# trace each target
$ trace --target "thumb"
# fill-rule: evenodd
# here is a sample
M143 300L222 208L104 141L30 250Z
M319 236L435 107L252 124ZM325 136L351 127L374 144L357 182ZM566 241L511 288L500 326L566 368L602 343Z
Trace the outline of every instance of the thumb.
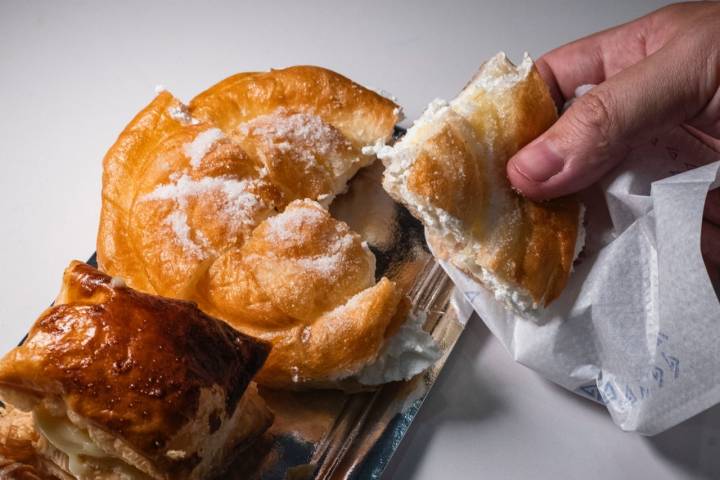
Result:
M677 42L667 45L642 61L626 69L597 86L575 101L549 130L519 151L507 164L507 175L513 186L532 199L541 200L570 194L585 188L598 180L624 157L630 147L698 115L712 96L713 92L705 91L702 80L707 62L701 60L691 46L694 42Z

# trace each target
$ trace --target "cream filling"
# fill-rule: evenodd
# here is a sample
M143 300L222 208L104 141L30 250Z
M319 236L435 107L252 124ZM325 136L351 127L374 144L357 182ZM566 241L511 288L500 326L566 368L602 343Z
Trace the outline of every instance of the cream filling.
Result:
M109 455L95 444L86 431L82 430L70 422L67 417L58 417L52 415L42 408L38 408L33 411L34 421L38 431L44 436L51 445L68 457L68 465L69 473L79 479L88 478L94 478L97 469L110 473L111 472L125 480L149 480L148 476L119 459Z
M436 362L440 357L442 353L439 347L430 334L424 331L423 327L426 317L424 311L416 315L411 314L408 319L393 336L386 341L375 362L365 367L356 377L361 384L368 385L377 385L395 381L407 380L424 371Z

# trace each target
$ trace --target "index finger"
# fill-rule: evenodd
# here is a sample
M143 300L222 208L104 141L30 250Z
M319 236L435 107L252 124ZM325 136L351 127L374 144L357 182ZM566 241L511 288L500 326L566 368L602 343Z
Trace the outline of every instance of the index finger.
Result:
M545 54L537 60L536 64L540 74L548 85L556 104L560 107L568 100L574 97L577 87L588 84L598 84L622 70L638 62L647 56L648 18L647 16L622 25L590 35L555 49Z

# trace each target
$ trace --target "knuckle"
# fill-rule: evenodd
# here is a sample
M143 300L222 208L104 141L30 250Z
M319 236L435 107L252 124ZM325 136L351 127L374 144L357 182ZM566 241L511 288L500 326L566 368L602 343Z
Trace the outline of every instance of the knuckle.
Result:
M605 150L611 145L615 128L616 118L613 113L614 111L612 96L606 91L594 89L581 97L570 109L575 111L572 116L575 133L586 138L594 143L593 147Z

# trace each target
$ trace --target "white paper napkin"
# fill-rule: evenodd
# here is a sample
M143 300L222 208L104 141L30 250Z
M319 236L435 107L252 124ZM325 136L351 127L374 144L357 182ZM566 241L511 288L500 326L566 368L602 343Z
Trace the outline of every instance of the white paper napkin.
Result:
M487 290L447 263L442 265L482 319L516 360L575 393L605 404L614 420L622 429L652 435L662 431L720 402L720 305L712 287L700 253L700 230L704 203L708 190L719 186L720 155L680 128L635 150L604 182L585 193L587 244L562 295L534 322L505 310Z

